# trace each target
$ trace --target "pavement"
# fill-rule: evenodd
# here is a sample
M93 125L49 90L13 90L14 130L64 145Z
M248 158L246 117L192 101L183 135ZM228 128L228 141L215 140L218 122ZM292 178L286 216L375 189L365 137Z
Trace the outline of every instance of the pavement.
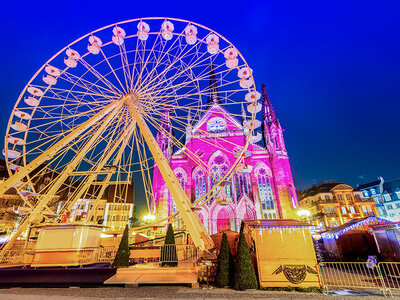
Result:
M187 299L195 300L200 299L231 299L235 298L246 299L312 299L317 300L321 299L344 300L356 300L367 299L371 300L376 299L383 300L385 298L377 292L366 293L362 295L352 296L345 296L341 295L329 296L323 294L315 293L286 292L253 290L255 291L237 291L230 289L219 289L215 288L209 289L202 287L199 289L193 289L189 287L181 286L154 286L146 285L135 288L113 287L83 288L76 287L64 288L14 288L0 289L0 299L25 300L25 299L34 300L71 300L116 299Z

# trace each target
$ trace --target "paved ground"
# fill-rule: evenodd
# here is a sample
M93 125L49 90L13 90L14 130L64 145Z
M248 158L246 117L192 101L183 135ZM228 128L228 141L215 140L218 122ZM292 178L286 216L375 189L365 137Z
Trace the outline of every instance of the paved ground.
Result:
M203 289L205 288L196 289L180 286L141 286L137 288L110 287L92 288L22 288L0 289L0 299L23 300L21 299L38 300L76 300L80 299L84 300L103 299L177 299L189 299L193 300L198 299L228 299L232 298L251 299L255 298L260 299L312 299L316 300L321 299L344 300L379 299L381 300L386 299L378 293L372 294L368 296L326 296L322 294L290 292L262 291L246 291L242 292L229 289Z

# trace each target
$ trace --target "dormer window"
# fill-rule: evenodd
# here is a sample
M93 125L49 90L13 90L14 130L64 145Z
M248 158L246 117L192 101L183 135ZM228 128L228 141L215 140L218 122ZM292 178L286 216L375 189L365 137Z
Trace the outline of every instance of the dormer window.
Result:
M390 201L391 199L391 198L390 194L386 192L383 196L385 201Z
M397 188L395 192L398 199L400 199L400 188Z

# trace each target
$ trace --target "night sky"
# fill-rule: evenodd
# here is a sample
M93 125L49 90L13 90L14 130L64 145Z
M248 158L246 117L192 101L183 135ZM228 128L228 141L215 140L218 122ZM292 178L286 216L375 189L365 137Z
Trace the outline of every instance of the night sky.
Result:
M17 98L29 79L46 60L60 49L80 36L105 25L128 19L155 16L176 17L194 21L211 28L226 37L239 49L253 69L257 85L266 84L268 92L285 132L285 139L297 189L303 189L324 179L333 179L353 185L383 176L386 180L400 177L399 171L400 163L400 5L399 1L185 1L69 1L4 1L1 6L0 21L1 44L0 51L0 97L1 101L0 118L0 134L4 136L8 119Z

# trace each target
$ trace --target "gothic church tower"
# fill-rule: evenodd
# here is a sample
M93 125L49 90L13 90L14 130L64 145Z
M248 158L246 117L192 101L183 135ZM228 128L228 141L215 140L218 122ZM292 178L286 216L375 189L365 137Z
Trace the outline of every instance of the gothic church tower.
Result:
M278 201L280 218L287 219L298 219L295 209L299 207L295 188L294 186L288 154L286 150L283 134L283 130L278 119L277 118L269 98L267 94L265 85L263 83L262 88L262 133L265 145L269 155L270 164L273 175L273 181L275 197Z

